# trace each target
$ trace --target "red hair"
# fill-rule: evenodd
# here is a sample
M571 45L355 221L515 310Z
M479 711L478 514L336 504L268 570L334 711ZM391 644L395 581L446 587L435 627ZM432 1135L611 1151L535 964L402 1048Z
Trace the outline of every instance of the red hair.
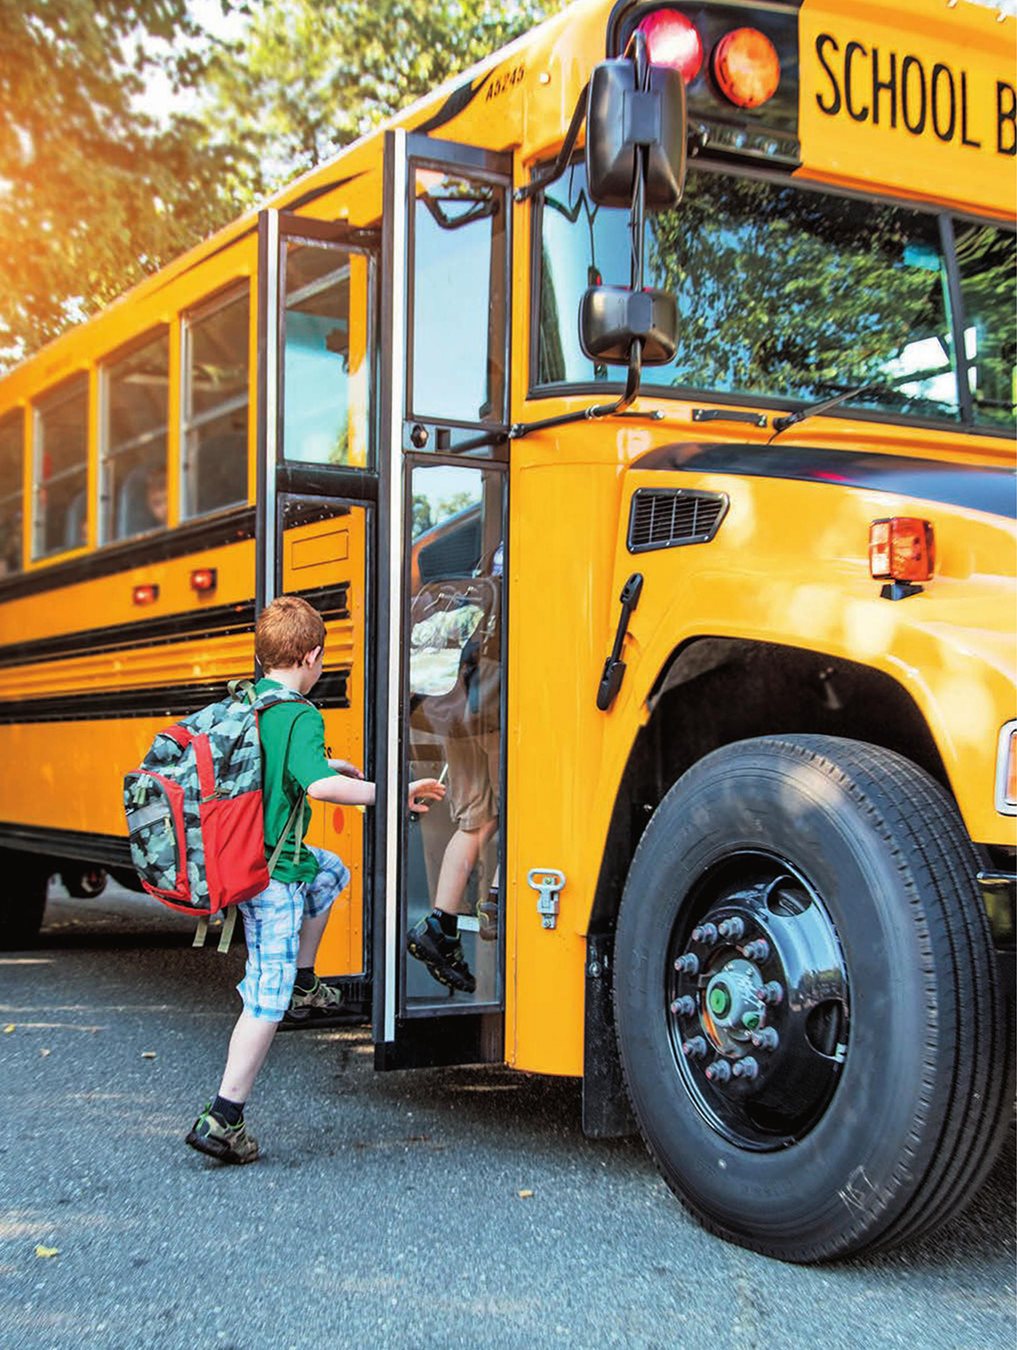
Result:
M263 670L286 669L299 665L308 654L317 647L325 645L325 625L320 615L308 602L297 596L281 595L274 600L259 614L255 629L255 654Z

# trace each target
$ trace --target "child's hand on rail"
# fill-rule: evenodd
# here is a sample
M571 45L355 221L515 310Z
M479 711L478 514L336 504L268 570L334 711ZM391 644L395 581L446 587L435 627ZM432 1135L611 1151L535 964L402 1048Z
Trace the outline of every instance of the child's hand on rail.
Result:
M446 793L444 785L434 778L425 778L412 782L409 787L408 802L410 811L414 813L426 813L429 809L426 801L439 801L443 799Z

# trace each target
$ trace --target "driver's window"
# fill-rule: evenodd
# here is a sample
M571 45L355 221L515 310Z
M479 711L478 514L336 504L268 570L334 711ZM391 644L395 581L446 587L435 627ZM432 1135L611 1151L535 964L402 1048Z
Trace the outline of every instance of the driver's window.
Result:
M409 824L406 858L405 1003L408 1008L497 1002L500 998L498 953L502 921L499 891L501 772L503 508L504 474L497 469L434 464L412 469L412 515L407 656L409 780L433 776L446 784L446 799Z

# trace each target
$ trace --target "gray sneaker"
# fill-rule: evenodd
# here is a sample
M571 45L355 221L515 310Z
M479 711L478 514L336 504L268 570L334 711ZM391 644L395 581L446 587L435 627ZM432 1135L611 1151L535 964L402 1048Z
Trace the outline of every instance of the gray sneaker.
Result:
M225 1163L243 1164L255 1161L260 1153L257 1141L249 1133L243 1120L231 1127L210 1111L210 1104L201 1113L184 1141L193 1148Z
M290 1025L358 1020L346 1006L342 989L317 979L310 990L303 991L295 987L292 994L290 1004L284 1016L284 1023Z

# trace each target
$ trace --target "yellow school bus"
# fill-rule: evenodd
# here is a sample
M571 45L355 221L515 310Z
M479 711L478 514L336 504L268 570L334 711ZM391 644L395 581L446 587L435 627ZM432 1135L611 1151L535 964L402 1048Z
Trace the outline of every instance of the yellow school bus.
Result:
M916 1237L956 1212L991 1167L1009 1110L1017 762L1015 688L1014 17L964 0L581 1L305 176L16 368L0 382L0 835L8 881L0 907L3 945L26 945L39 929L50 874L94 889L104 869L132 881L119 784L159 728L252 673L254 613L281 591L306 595L327 620L325 677L317 692L333 753L363 764L380 788L373 812L316 807L310 841L340 851L354 878L334 909L318 966L371 1021L378 1069L484 1061L583 1079L583 1128L599 1137L640 1129L667 1182L693 1214L720 1236L787 1260L816 1261ZM406 948L411 929L451 885L470 988L449 991ZM404 814L404 784L426 772L449 782L448 801L418 821Z

